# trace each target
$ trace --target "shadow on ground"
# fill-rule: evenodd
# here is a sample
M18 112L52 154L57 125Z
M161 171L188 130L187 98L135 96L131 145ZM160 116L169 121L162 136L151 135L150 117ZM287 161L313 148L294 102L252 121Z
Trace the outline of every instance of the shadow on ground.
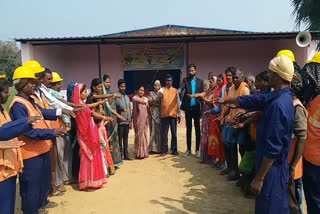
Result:
M185 181L182 180L187 191L181 199L166 197L161 197L161 200L151 200L149 203L161 205L168 209L167 214L179 213L201 213L205 214L208 213L227 214L235 213L239 214L254 213L254 200L244 198L238 187L236 187L235 182L226 181L225 177L220 175L218 171L211 166L206 164L200 164L198 158L197 160L194 156L185 158L181 156L167 156L164 158L170 158L174 162L173 166L179 169L180 173L190 173L192 177ZM173 204L180 203L185 210L178 209L177 206L172 206Z

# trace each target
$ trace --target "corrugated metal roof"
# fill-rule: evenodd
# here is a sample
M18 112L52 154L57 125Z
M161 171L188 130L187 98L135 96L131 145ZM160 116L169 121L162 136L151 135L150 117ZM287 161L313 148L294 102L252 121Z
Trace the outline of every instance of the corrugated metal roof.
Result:
M156 27L142 29L110 34L94 36L67 37L41 38L19 38L14 40L21 42L44 43L68 42L81 43L115 43L156 42L174 42L177 40L184 42L193 41L202 41L215 40L219 41L226 40L260 39L284 39L293 38L300 32L258 32L242 31L213 28L192 27L177 25L164 25ZM313 36L320 37L320 32L312 32Z
M173 36L198 35L203 35L222 34L243 33L248 33L248 31L244 31L230 30L214 28L194 27L178 25L165 25L161 26L142 29L122 32L113 34L102 35L100 36L105 38L126 37L150 37L169 36Z

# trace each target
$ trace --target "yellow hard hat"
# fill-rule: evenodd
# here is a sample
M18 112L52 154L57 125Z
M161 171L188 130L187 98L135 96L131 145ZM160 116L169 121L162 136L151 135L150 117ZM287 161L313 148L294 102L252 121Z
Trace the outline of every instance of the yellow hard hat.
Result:
M280 50L277 55L277 56L284 55L288 56L294 63L296 61L295 58L295 57L292 51L290 50Z
M24 78L31 79L36 79L34 71L33 72L32 68L24 66L21 66L17 68L14 73L13 76L12 80L20 79Z
M0 79L5 79L6 78L6 74L1 74L0 77Z
M307 60L307 63L313 62L316 63L320 63L320 52L319 52L317 53L316 53L314 57L313 56L312 60Z
M33 69L34 73L40 73L44 71L46 69L42 67L39 62L35 61L36 60L32 60L30 61L25 62L24 66L31 67Z
M52 81L50 82L54 83L58 82L63 81L63 80L57 72L52 72Z

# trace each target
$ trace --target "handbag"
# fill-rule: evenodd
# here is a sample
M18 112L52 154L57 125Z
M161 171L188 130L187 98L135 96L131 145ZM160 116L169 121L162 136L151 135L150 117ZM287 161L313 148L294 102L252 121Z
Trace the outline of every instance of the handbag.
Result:
M255 161L256 151L246 151L240 163L239 168L240 172L246 175L250 175L254 173L255 167Z

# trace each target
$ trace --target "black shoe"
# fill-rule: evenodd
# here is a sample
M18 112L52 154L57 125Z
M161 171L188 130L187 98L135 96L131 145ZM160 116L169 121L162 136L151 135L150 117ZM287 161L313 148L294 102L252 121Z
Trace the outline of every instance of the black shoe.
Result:
M219 174L221 175L225 175L229 173L230 171L230 169L228 167L226 168L222 170L221 170Z
M177 155L175 156L179 155L179 152L175 151L172 151L172 155Z
M239 174L232 170L232 171L228 174L227 181L234 181L239 180L240 176Z

